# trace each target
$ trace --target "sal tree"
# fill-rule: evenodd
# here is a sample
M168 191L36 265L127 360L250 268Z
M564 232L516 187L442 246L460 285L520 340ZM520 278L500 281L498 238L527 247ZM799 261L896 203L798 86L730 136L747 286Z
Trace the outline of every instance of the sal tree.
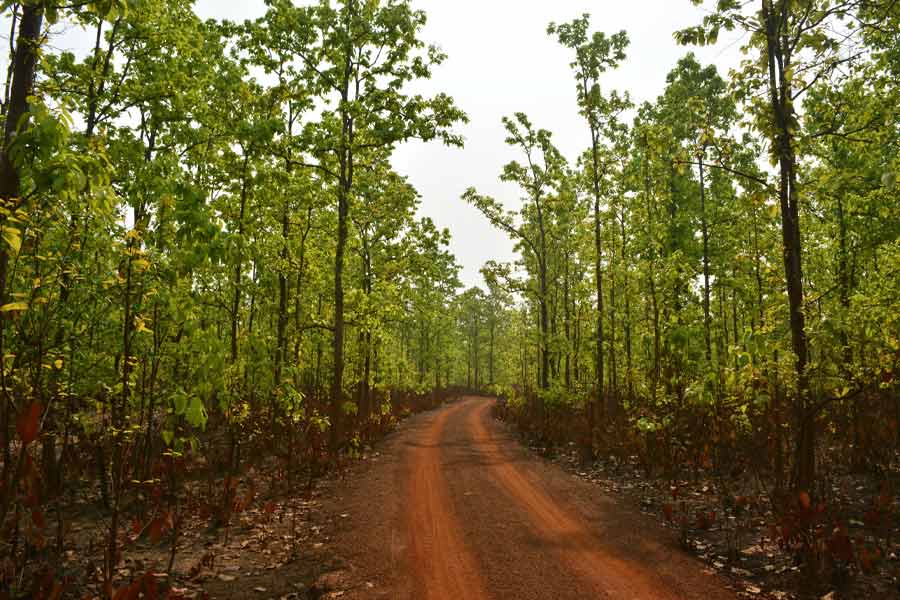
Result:
M627 35L623 30L609 37L602 32L588 33L590 16L586 14L570 23L559 24L551 23L548 28L548 34L556 36L560 44L575 52L575 57L570 66L575 75L579 111L588 123L591 141L589 166L591 195L593 202L596 300L597 304L595 369L597 381L597 399L602 405L604 380L604 322L602 208L604 201L604 179L611 164L602 158L605 139L614 137L618 128L618 115L630 105L629 100L614 93L605 96L599 81L605 72L616 67L625 57L625 49L629 43ZM594 409L593 404L589 410L590 426L593 430Z
M552 143L550 132L543 129L535 130L526 115L518 112L514 118L503 118L508 137L505 142L521 151L525 162L513 161L504 166L501 180L518 184L526 194L522 214L522 223L517 223L514 214L506 213L495 199L480 195L472 187L464 193L463 198L478 209L495 227L504 231L520 243L536 267L537 287L527 290L539 306L540 348L540 388L545 391L549 389L551 365L550 355L549 276L550 248L549 231L556 214L551 193L558 187L565 170L565 160Z
M811 394L809 343L804 303L803 240L801 223L803 195L800 185L800 168L805 124L795 105L812 87L860 58L860 53L852 49L855 36L845 21L852 20L860 3L856 0L760 0L748 3L735 0L719 0L714 11L700 25L677 32L676 37L682 44L714 44L721 30L741 29L750 34L748 49L753 51L733 83L751 108L754 127L767 138L772 166L776 169L776 196L780 211L784 275L789 304L789 320L795 371L794 423L796 436L792 483L797 490L810 490L815 479L816 418L824 405ZM690 0L697 6L701 0Z
M436 47L426 46L419 36L426 22L425 12L413 10L408 0L367 1L343 0L335 3L325 0L311 7L296 8L286 0L272 1L268 3L272 10L293 11L300 35L295 51L302 63L304 78L309 89L324 104L320 119L306 126L303 136L310 165L331 181L337 212L334 269L333 377L331 383L331 444L336 447L344 393L345 284L344 274L350 219L357 193L357 170L365 167L372 155L408 139L440 140L447 144L462 145L462 139L451 131L452 125L467 119L449 96L440 93L428 98L405 90L410 82L429 78L433 68L446 58Z

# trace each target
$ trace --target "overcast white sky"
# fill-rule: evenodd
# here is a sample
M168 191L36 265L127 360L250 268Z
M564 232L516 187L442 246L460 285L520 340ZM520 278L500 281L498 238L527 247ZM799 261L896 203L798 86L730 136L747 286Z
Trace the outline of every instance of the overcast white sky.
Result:
M426 42L440 46L450 57L436 70L431 81L416 90L450 93L471 121L459 131L466 137L465 149L449 149L436 144L407 143L397 150L393 166L408 177L423 196L421 214L431 217L440 228L449 228L453 235L452 250L463 267L462 279L465 286L482 283L479 269L488 260L514 260L511 242L459 198L469 185L500 200L513 210L520 200L517 189L497 180L503 164L516 156L505 145L501 117L520 111L527 113L536 126L552 130L556 144L571 161L589 144L589 135L576 107L569 52L545 34L549 21L564 22L585 13L593 14L592 28L611 33L625 28L631 40L626 63L617 71L606 76L606 89L628 90L636 102L655 99L663 89L666 75L683 54L693 49L703 63L716 63L723 74L740 60L740 34L723 35L718 46L711 48L684 48L674 44L673 31L700 22L705 12L686 0L413 0L414 5L428 13L428 23L422 36ZM196 7L200 17L239 20L260 16L264 9L263 0L197 0ZM90 35L71 30L51 44L68 48L91 44Z
M450 93L468 114L471 122L461 129L466 138L466 149L448 149L435 144L410 143L400 148L394 161L395 169L407 175L423 197L421 212L453 233L452 249L463 267L462 280L465 285L481 284L480 267L488 260L513 260L515 256L508 236L492 228L477 211L459 198L469 185L504 202L510 210L517 206L520 195L516 187L498 181L502 166L516 155L505 145L501 117L519 111L527 113L535 125L552 131L556 144L571 161L591 143L586 125L577 112L574 84L569 66L572 56L545 32L549 22L566 22L586 12L592 15L592 28L610 33L625 29L631 38L627 61L606 79L608 89L628 90L636 102L655 99L662 91L666 76L681 56L693 49L703 63L715 62L723 73L740 61L740 34L724 35L718 47L689 49L675 44L672 32L700 22L705 12L687 0L414 0L430 16L423 38L440 46L450 57L435 73L429 86Z

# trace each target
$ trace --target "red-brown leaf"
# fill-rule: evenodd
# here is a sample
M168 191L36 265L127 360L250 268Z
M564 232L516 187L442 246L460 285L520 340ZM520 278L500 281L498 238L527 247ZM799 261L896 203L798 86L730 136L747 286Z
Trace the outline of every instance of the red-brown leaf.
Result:
M147 573L143 579L144 596L149 600L158 600L159 596L159 592L155 576L151 573Z
M35 526L39 529L44 529L46 526L46 522L42 511L38 509L34 509L32 512L32 520Z
M130 590L130 586L124 586L116 591L113 597L113 600L125 600L129 595Z
M148 528L148 532L151 543L155 545L159 543L161 539L163 533L164 521L162 517L156 517L150 524Z
M665 517L668 522L672 522L673 518L674 508L672 504L666 503L662 507Z
M37 438L40 426L40 419L42 412L42 405L38 402L33 402L29 407L18 416L16 426L19 437L23 444L27 446Z

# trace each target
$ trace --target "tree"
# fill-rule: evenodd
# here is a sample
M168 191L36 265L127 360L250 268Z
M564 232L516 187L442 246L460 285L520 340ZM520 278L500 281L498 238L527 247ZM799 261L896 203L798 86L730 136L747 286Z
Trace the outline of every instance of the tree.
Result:
M844 65L858 59L859 53L841 54L841 47L845 39L840 22L855 9L857 3L852 1L832 2L825 1L797 2L790 0L760 0L760 11L753 13L736 1L720 2L716 11L705 18L703 24L677 32L678 41L687 44L715 43L721 29L743 28L751 34L749 46L759 53L759 62L747 62L738 85L747 97L758 89L766 92L766 101L756 100L751 102L756 120L754 125L769 138L772 161L778 169L777 194L781 217L784 271L789 303L789 316L797 389L794 404L794 418L797 430L793 478L795 489L808 491L815 481L816 417L820 409L810 392L809 351L806 318L804 310L803 243L801 232L800 192L798 179L799 151L798 135L803 128L794 105L812 86Z
M532 258L536 267L537 289L530 290L539 307L540 314L541 348L540 388L546 391L550 386L550 359L549 288L548 265L549 261L548 230L555 216L553 203L549 195L558 185L565 163L559 151L552 145L550 132L546 130L535 130L528 118L522 113L516 113L514 119L504 118L503 122L508 134L507 144L517 147L524 156L524 163L513 161L504 166L502 180L517 183L526 194L526 202L522 208L523 223L517 225L515 216L504 212L500 204L492 198L480 195L471 187L463 194L463 199L473 205L496 227L520 242Z
M597 383L597 401L602 407L604 399L604 327L603 258L602 227L603 181L610 164L603 161L601 156L604 137L613 137L618 127L618 116L631 105L628 99L615 93L604 96L600 82L602 75L625 59L625 49L629 43L627 35L623 30L609 37L602 32L588 33L590 16L586 14L566 24L550 23L547 34L556 36L560 44L574 51L576 57L570 65L575 75L579 112L587 120L591 139L589 168L593 206L595 254L595 277L597 310L595 367ZM592 432L595 424L594 405L590 405L589 412L589 427Z
M364 163L370 154L412 138L428 141L437 138L448 144L461 146L461 138L451 133L450 127L466 118L449 96L439 94L431 98L406 93L403 88L411 81L429 78L432 66L442 63L444 56L434 47L426 48L417 36L427 20L423 12L413 10L407 0L392 0L386 4L341 0L335 8L326 0L317 5L295 10L300 32L312 32L294 49L303 64L305 79L310 90L328 104L319 122L309 124L304 133L308 151L315 161L314 167L334 181L337 210L337 231L334 259L334 297L333 374L331 386L332 447L339 443L338 429L344 397L343 383L345 320L344 268L351 208L355 193L355 173L359 160ZM278 5L287 10L289 3L281 1Z

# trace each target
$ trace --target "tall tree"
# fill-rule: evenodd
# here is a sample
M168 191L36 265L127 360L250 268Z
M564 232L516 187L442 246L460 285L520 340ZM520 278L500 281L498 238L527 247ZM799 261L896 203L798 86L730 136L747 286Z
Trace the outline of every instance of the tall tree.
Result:
M589 33L590 16L586 14L569 23L559 24L551 23L548 27L548 34L556 37L561 45L575 52L575 57L570 66L575 76L578 105L581 114L587 121L590 134L590 176L593 206L595 257L595 277L597 312L596 327L595 373L597 381L597 401L602 406L604 402L604 350L605 346L604 325L602 207L604 202L603 181L609 165L603 163L601 155L604 138L617 128L619 115L629 106L629 101L615 93L605 96L600 81L603 74L610 69L616 68L625 57L625 49L630 41L624 31L608 36L601 32ZM589 428L593 431L595 420L593 403L589 410Z
M687 44L714 43L722 29L744 28L751 36L748 46L758 53L759 60L747 62L738 85L748 95L757 90L765 91L766 102L751 101L758 129L768 137L772 161L778 170L777 191L781 220L784 274L789 303L789 317L797 390L794 402L794 419L797 432L794 461L793 482L798 490L809 490L815 481L816 418L820 408L810 393L809 348L804 302L803 243L801 223L801 197L798 174L800 157L799 140L803 126L795 104L816 83L844 65L858 59L858 52L842 53L842 47L849 39L841 33L840 22L856 8L858 2L819 0L800 2L793 0L760 0L758 12L733 0L718 3L717 9L704 19L703 24L677 32L678 41Z
M503 122L508 134L506 143L519 149L524 157L524 163L513 161L504 166L501 180L517 183L526 194L526 202L522 209L523 223L517 223L514 215L505 212L500 204L493 198L479 195L474 188L469 188L462 197L478 209L495 227L502 230L522 244L533 260L536 268L537 286L531 292L539 307L539 320L541 336L540 354L541 358L540 385L542 390L550 389L550 347L549 284L548 265L550 258L548 232L555 217L550 194L558 187L565 163L560 153L551 142L551 133L544 129L536 130L524 113L518 113L512 118L504 118Z
M440 94L427 98L406 92L405 87L414 80L429 78L433 67L444 60L444 55L434 47L426 47L418 36L426 21L425 12L413 10L408 0L391 0L387 3L340 0L335 7L327 0L322 0L318 5L296 10L299 31L308 32L304 47L295 49L302 62L308 86L326 105L319 122L310 124L305 131L309 152L316 159L315 168L334 181L337 211L334 276L333 370L331 389L332 446L337 447L344 394L345 287L344 282L345 257L349 234L350 213L355 194L355 173L358 162L372 152L412 138L426 140L439 139L448 144L461 146L461 138L451 132L451 126L466 119L448 95ZM283 8L291 4L285 0L276 0Z

